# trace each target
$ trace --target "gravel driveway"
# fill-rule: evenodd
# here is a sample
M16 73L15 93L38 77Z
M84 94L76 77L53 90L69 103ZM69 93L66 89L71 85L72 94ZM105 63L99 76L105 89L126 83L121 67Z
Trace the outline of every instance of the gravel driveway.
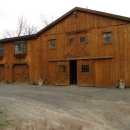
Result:
M96 88L88 87L66 86L44 86L30 85L8 84L0 84L0 109L5 110L8 116L8 119L13 121L13 124L5 130L130 130L130 89L121 90L116 88Z

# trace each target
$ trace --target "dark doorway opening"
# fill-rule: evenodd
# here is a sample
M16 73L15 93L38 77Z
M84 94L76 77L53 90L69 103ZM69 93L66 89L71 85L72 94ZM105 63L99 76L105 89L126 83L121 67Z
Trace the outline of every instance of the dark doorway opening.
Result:
M77 84L77 61L75 60L71 60L70 63L70 84Z

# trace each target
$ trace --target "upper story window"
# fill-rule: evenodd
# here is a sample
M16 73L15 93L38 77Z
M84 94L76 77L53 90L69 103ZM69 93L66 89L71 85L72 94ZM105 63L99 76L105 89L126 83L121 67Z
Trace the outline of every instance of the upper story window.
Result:
M4 54L4 46L2 45L0 45L0 56L3 56Z
M86 38L84 37L80 37L80 43L85 43L86 42Z
M111 33L109 31L108 33L104 33L103 36L103 41L104 43L108 43L111 42Z
M74 38L70 38L69 40L69 44L74 44L75 43L75 39Z
M24 42L18 42L20 43L15 43L14 46L14 50L15 54L26 54L27 52L27 44Z
M56 40L55 39L51 39L50 42L50 48L55 48L56 47L55 43L56 45Z

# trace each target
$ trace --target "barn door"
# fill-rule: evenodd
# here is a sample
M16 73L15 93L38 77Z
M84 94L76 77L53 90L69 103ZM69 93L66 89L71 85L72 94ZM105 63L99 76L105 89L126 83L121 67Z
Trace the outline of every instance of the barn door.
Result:
M75 32L75 34L68 36L67 47L67 55L66 53L65 58L79 57L83 56L88 55L88 46L87 41L88 43L87 33L78 33L76 34Z
M81 86L94 86L94 71L93 67L94 69L93 62L92 60L81 60L79 61L78 62L78 68L77 66L78 70L78 76L77 74L78 81L78 85Z
M69 61L61 61L63 62L60 61L56 63L57 68L56 66L57 69L56 72L56 85L69 85Z
M19 65L14 65L13 68L13 82L16 83L29 83L29 66L26 64L23 64Z
M0 65L0 83L4 83L5 81L5 69L4 65Z
M65 58L70 58L76 55L77 53L77 49L76 36L75 35L71 35L67 37L68 41L67 39L67 47L66 45L67 49L67 52L65 56Z
M29 83L29 66L25 64L26 65L22 65L22 83Z

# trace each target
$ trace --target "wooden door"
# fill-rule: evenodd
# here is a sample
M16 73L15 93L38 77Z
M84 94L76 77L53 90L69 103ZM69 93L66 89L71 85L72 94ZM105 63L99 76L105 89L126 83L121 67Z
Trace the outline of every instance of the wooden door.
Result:
M88 46L87 42L88 44L87 33L80 33L76 34L76 33L67 37L68 38L67 43L67 55L66 53L65 58L69 58L78 57L85 56L89 54L88 51Z
M0 65L0 83L4 83L5 81L5 69L4 65Z
M93 61L91 60L79 60L78 63L77 67L78 69L77 79L78 83L76 83L80 86L94 86L94 70Z
M24 64L20 65L14 65L13 68L13 82L16 83L29 83L29 66L27 64Z
M56 71L56 85L69 85L69 80L70 82L69 77L69 61L61 61L63 62L60 61L56 63L57 68L56 66L57 70Z
M71 58L77 54L77 46L76 35L71 35L67 36L68 41L67 39L67 47L66 45L67 49L67 52L65 56L65 58Z

